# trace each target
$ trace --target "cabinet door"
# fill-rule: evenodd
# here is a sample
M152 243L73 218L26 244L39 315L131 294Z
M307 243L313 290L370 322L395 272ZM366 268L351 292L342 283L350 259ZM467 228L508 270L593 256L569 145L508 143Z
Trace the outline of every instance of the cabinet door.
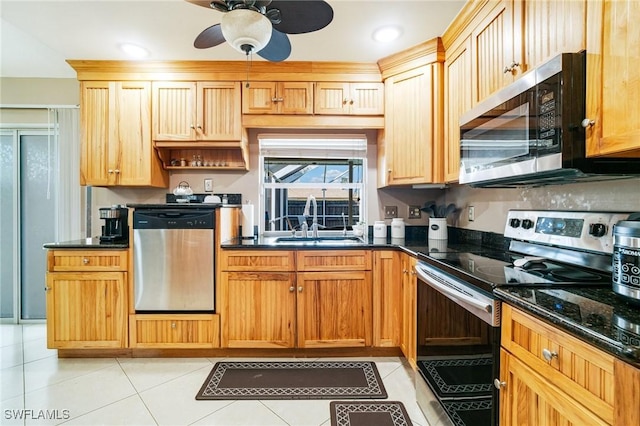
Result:
M234 348L290 348L295 346L296 289L294 273L260 272L222 272L222 279L222 310L224 314L222 318L222 346Z
M82 81L81 86L81 149L80 184L85 185L107 186L114 183L115 176L108 173L109 165L110 113L110 104L113 93L109 82Z
M445 90L447 94L445 101L445 137L444 160L444 182L455 182L459 179L460 157L460 127L459 120L461 116L472 107L473 99L471 84L473 80L471 50L471 39L467 38L457 47L447 54L445 65Z
M297 302L298 346L302 348L371 346L372 338L372 304L371 271L348 272L302 272L297 274L297 283L298 287Z
M313 83L305 82L256 82L250 84L250 88L242 88L243 97L242 112L245 114L313 114Z
M154 153L151 135L151 82L115 82L114 108L110 110L116 114L111 126L110 160L118 185L135 186L148 185L152 183L154 172L154 167L158 167L157 174L160 174L158 161Z
M513 16L513 0L503 0L498 2L489 2L484 8L492 8L478 25L472 31L471 35L473 54L472 66L474 79L473 83L474 103L481 101L491 94L512 82L515 76L520 75L523 71L522 59L517 57L512 46L519 44L512 38L520 33L514 33ZM518 63L518 66L511 66Z
M530 0L518 1L515 6L521 6L522 21L518 19L519 10L514 10L514 33L518 31L518 22L522 22L521 30L523 43L524 61L528 69L532 69L549 59L564 52L578 52L585 49L586 43L586 1L564 0L544 1Z
M130 347L135 348L164 348L168 349L181 348L209 348L220 347L219 324L219 315L209 314L138 314L129 316L130 338Z
M47 347L61 349L94 348L125 348L127 340L126 301L126 272L55 272L47 274L46 302L47 306Z
M349 106L349 113L353 115L384 115L384 87L383 83L351 83L348 102Z
M437 84L434 68L430 65L394 76L385 81L386 97L385 131L387 163L388 184L416 184L433 182L433 146L432 131L437 131L438 123L434 122L435 114L433 101Z
M192 82L153 82L152 115L153 113L153 139L164 141L192 141L196 139L196 83Z
M239 141L242 137L241 114L241 91L239 82L197 82L196 139L202 141Z
M314 105L313 101L314 97L314 87L313 83L307 82L282 82L278 84L278 92L276 97L278 105L278 113L285 114L312 114Z
M277 113L278 107L276 87L278 83L274 82L251 82L249 87L242 87L242 114L272 114Z
M416 352L417 326L416 316L417 286L417 276L415 271L416 259L404 253L402 260L402 331L400 343L401 350L413 368L416 369L416 360L417 356Z
M587 37L587 118L593 121L593 125L587 129L587 156L615 156L640 157L640 75L640 38L637 29L640 18L640 2L633 0L605 0L587 2L587 26L589 30Z
M394 250L382 250L374 252L373 315L373 346L396 347L400 345L400 337L402 333L402 283L403 275L402 271L401 252Z
M608 424L587 409L569 395L556 388L543 377L535 372L521 361L504 350L501 350L500 369L500 379L503 383L500 393L500 426L544 426L567 425L604 425Z
M349 115L349 108L350 88L349 83L331 82L318 82L315 87L314 106L314 110L315 114L345 115Z

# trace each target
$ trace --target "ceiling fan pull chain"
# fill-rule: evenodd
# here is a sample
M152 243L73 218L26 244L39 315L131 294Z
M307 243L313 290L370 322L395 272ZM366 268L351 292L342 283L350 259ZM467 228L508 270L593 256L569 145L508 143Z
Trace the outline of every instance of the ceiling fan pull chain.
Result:
M252 58L250 55L252 53L251 50L247 50L246 53L247 62L246 79L245 87L248 88L250 87L249 76L251 66Z

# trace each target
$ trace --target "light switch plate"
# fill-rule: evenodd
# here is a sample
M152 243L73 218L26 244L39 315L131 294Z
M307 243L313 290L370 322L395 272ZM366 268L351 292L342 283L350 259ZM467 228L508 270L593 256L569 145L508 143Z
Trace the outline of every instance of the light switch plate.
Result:
M213 192L213 179L211 178L205 178L204 181L204 192Z
M384 207L385 215L385 219L389 219L396 218L398 217L398 213L397 206L386 206Z
M420 206L409 206L408 209L408 218L410 219L421 218L421 213Z

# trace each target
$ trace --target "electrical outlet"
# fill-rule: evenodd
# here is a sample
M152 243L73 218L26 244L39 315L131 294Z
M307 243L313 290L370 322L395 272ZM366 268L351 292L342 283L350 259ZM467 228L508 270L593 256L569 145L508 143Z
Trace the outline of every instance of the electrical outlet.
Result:
M211 178L205 178L204 181L204 192L213 192L213 179Z
M389 219L396 218L398 217L398 213L397 206L385 206L385 219Z
M468 209L468 221L471 222L475 220L475 210L474 206L469 206Z
M411 219L419 218L421 217L421 213L420 206L409 206L408 211L408 218Z

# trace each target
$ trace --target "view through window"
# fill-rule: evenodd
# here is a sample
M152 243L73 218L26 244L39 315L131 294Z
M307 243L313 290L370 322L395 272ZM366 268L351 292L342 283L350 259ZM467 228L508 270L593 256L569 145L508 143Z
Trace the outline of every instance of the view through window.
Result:
M261 212L264 219L260 230L266 232L299 230L305 221L311 226L314 211L311 204L308 217L303 215L306 202L311 194L316 200L319 230L339 230L360 222L364 217L364 190L366 167L366 141L364 137L347 138L305 137L301 139L295 137L286 139L270 138L260 138L260 156L262 175L261 182L262 188Z

